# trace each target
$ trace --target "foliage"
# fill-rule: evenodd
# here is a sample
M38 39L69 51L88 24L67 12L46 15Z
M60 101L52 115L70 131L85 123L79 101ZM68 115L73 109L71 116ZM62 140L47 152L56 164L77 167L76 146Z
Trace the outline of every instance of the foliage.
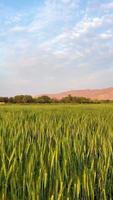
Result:
M0 102L9 103L23 104L32 103L44 104L47 103L70 103L83 104L81 103L85 104L89 103L93 104L92 103L96 104L105 103L113 103L113 101L111 100L93 100L83 97L78 97L69 95L59 100L57 99L53 99L46 95L41 96L37 97L33 97L29 95L16 95L18 96L7 98L9 97L0 97Z
M37 97L35 101L37 103L52 103L52 99L49 97L45 95L43 96Z
M0 97L0 102L8 103L9 100L8 97Z
M89 99L84 97L73 97L70 95L61 99L61 102L66 103L90 103L93 102Z
M18 95L14 97L14 102L17 103L32 103L33 101L33 100L32 96L28 95Z

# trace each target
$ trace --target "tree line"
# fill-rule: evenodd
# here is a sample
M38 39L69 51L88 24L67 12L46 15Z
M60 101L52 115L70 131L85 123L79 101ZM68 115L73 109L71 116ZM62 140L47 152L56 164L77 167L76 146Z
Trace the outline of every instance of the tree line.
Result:
M33 97L29 95L18 95L14 97L0 97L0 103L4 103L19 104L24 104L37 103L41 104L42 102L42 104L47 103L51 104L54 103L77 103L79 104L84 103L82 104L89 103L113 103L113 101L109 100L92 100L88 98L82 97L78 97L69 95L65 97L64 97L61 99L60 100L51 98L50 97L45 95L37 97Z

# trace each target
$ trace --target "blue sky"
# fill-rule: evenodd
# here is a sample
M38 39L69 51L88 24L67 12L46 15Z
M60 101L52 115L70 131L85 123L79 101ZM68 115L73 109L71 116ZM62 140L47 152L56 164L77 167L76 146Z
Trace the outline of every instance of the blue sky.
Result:
M0 3L0 96L10 96L18 94L32 94L34 95L42 93L54 93L66 90L76 89L109 87L113 86L113 1L109 0L31 0L20 0L16 1L12 0L1 0Z

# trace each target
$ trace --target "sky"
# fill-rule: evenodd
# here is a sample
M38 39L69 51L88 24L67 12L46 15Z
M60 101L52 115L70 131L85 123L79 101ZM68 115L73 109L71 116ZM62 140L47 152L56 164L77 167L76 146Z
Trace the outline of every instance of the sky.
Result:
M19 94L30 94L34 95L46 93L53 93L70 90L80 89L104 88L113 86L113 0L14 0L0 0L0 96L13 96Z

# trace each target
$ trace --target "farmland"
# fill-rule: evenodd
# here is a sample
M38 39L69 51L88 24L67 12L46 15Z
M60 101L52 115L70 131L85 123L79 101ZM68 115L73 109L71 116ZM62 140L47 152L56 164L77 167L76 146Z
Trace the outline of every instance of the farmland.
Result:
M23 105L0 105L0 200L91 200L102 200L113 199L113 104L102 104L100 105Z

